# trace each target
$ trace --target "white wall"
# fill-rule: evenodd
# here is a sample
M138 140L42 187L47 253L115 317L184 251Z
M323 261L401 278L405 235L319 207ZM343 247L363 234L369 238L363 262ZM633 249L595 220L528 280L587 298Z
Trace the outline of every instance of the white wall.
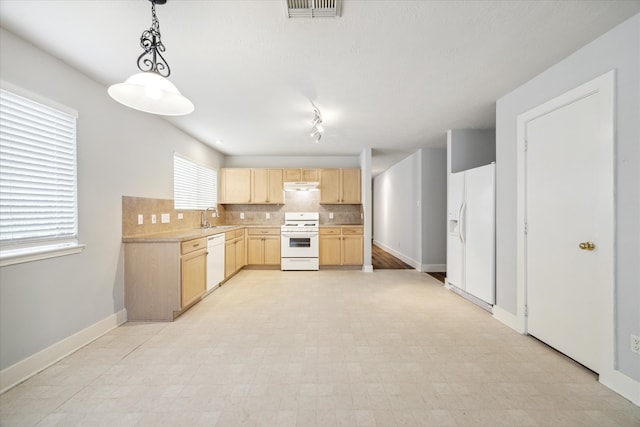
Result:
M629 334L640 335L640 244L640 129L640 15L636 15L597 39L502 98L497 103L496 143L497 147L497 272L497 306L513 314L517 313L516 294L516 142L517 138L516 125L517 116L524 112L613 69L616 70L615 116L616 145L615 154L616 206L616 249L615 276L616 300L615 305L617 336L616 352L618 370L639 382L640 366L637 355L629 350Z
M306 168L304 167L314 168L318 167L325 168L360 168L360 156L225 156L224 163L224 167L235 167L244 168L248 167L275 168L289 167L294 168Z
M222 164L223 156L175 128L165 120L121 106L108 97L105 87L58 60L2 29L0 36L0 75L3 80L77 110L79 114L77 131L78 160L79 240L88 246L79 254L0 268L0 368L4 369L124 309L123 262L121 239L121 199L122 195L173 199L173 151L216 167Z
M444 272L446 267L446 217L447 195L447 150L443 148L426 148L421 150L421 178L422 192L421 196L422 216L422 270Z
M372 189L372 148L364 148L360 156L360 165L362 173L361 186L361 192L363 216L363 271L368 272L373 272L372 259L372 229L373 205L372 198L373 194Z
M495 162L496 156L495 130L459 129L452 129L447 132L447 172L452 173L459 172Z

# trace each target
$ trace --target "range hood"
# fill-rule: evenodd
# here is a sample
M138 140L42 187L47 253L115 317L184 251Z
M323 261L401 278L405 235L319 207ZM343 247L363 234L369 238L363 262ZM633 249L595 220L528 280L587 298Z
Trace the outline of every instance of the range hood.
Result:
M319 182L308 182L284 182L284 191L318 191Z

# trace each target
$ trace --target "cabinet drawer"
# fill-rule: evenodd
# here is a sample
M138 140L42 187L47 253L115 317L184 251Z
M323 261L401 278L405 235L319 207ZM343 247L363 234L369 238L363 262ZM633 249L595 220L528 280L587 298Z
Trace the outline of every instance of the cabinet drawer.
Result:
M358 226L356 227L343 227L341 232L345 235L362 235L363 233L363 227Z
M240 228L235 230L225 232L225 240L227 241L232 240L239 237L244 237L244 228Z
M248 232L247 230L248 235L280 235L281 231L280 232L280 228L248 228Z
M200 239L195 239L187 241L181 242L181 253L182 255L190 253L199 250L206 249L206 238L198 238Z
M324 235L340 235L342 230L338 227L321 227L319 230L319 234Z

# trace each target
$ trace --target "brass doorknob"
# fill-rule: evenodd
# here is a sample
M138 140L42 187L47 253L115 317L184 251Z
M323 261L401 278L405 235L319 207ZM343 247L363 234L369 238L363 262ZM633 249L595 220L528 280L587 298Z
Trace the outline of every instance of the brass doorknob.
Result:
M595 245L593 242L589 241L585 242L583 242L579 244L579 248L583 250L587 250L591 251L595 249Z

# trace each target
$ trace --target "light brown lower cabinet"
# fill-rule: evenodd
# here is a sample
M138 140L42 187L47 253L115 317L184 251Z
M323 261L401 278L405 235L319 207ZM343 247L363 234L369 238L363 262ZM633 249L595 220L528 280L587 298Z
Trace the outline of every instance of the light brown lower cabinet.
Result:
M206 290L206 257L207 255L206 250L200 251L190 253L181 257L181 308L184 309L200 298Z
M206 290L206 262L207 250L205 237L182 242L160 242L126 243L124 247L125 255L125 305L128 321L171 321L200 299Z
M321 227L319 239L319 264L327 266L332 265L363 265L363 230L362 226L344 226L342 227Z
M226 232L225 251L225 279L229 278L246 265L245 258L245 246L244 229L238 229Z
M247 229L247 265L280 265L281 260L280 251L281 247L280 232L280 228L275 228L251 228Z

